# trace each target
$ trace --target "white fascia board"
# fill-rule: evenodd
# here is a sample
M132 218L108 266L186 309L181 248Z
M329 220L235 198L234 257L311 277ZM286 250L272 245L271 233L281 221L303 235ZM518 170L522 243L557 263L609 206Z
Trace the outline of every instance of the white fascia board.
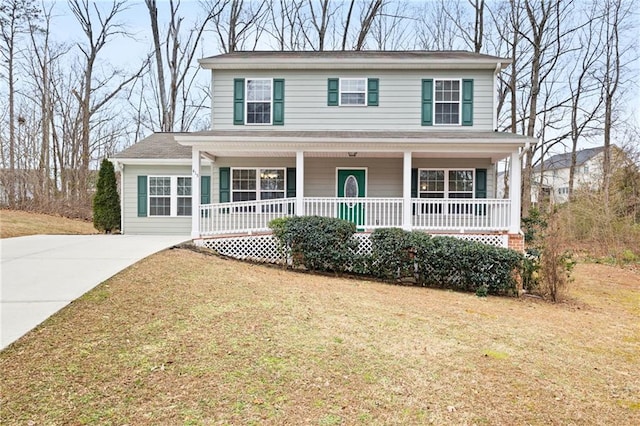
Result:
M410 142L394 143L363 141L359 142L349 141L349 145L343 142L320 142L316 140L299 142L245 142L241 144L234 142L216 142L210 141L194 142L188 144L202 150L216 154L221 152L232 153L254 153L258 157L263 152L295 152L299 151L310 152L344 152L348 151L388 153L409 151L416 152L449 152L453 154L462 152L467 153L494 153L499 152L510 153L523 146L523 144L503 143L496 144L482 143L455 143L450 141L444 142Z
M191 159L169 159L147 158L113 158L109 161L126 165L128 164L131 165L191 165L192 161ZM202 158L202 161L206 163L210 163L210 159Z
M317 137L293 136L284 138L280 136L252 136L240 135L236 136L226 135L224 137L212 136L199 136L177 137L176 141L182 145L196 147L203 149L212 146L220 147L224 146L235 147L235 150L241 151L251 147L278 146L288 147L297 146L304 148L313 148L325 146L337 145L343 150L355 146L366 146L375 147L383 145L403 146L428 145L450 145L475 147L480 146L508 146L523 147L532 141L519 139L486 140L474 141L466 137L454 138L456 137L441 138L425 135L424 139L396 137L392 137L376 139L371 137L343 138L339 137Z
M262 58L251 60L245 58L229 59L217 59L205 58L199 60L201 68L216 70L279 70L292 69L309 70L323 69L330 70L373 69L380 70L453 69L487 69L494 70L498 64L504 69L512 61L505 59L499 61L488 59L477 59L473 60L453 59L430 60L405 58L401 60L381 58L343 58L338 60L334 58Z

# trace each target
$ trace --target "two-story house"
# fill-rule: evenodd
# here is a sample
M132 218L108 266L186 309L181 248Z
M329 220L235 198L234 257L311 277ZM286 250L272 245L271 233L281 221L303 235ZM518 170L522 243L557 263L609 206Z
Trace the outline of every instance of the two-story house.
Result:
M541 195L554 205L569 201L569 187L571 160L572 154L568 152L554 155L545 160L542 166L538 166L534 169L532 179L532 202L544 201L539 199ZM574 189L595 190L601 186L603 175L602 169L604 153L604 147L596 147L576 151L576 159L574 179ZM612 153L615 158L617 147L613 147Z
M269 233L268 222L274 218L293 215L316 215L342 218L353 221L363 233L381 227L399 227L437 234L451 234L505 246L521 247L520 224L520 167L513 167L511 191L507 199L496 198L496 163L509 156L514 164L520 164L519 149L536 140L515 134L496 132L496 76L511 60L467 52L382 52L378 51L326 52L238 52L201 59L200 66L211 71L212 105L210 131L188 133L154 134L113 157L122 174L123 233L188 233L201 244L214 239L244 238Z

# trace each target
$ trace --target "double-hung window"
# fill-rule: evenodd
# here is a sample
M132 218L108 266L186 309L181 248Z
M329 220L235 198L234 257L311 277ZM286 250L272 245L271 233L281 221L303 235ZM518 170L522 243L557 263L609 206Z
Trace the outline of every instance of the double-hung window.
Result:
M340 78L340 106L366 106L367 92L367 78Z
M148 178L149 216L191 216L192 212L192 192L191 177L171 176L151 176Z
M192 210L192 202L191 181L192 177L177 177L177 216L191 216Z
M149 216L171 216L171 177L149 177Z
M474 169L421 169L419 172L419 180L418 185L420 198L439 199L467 199L474 198ZM467 214L471 213L471 206L457 203L449 204L447 209L443 209L443 205L439 202L434 204L429 204L423 207L423 213L440 214L447 212L450 214Z
M435 118L435 124L448 124L459 125L460 123L461 97L461 87L460 80L435 80Z
M264 124L268 125L272 123L272 79L246 79L246 124Z
M234 168L232 171L232 202L243 201L264 200L285 198L286 188L286 169L282 168Z

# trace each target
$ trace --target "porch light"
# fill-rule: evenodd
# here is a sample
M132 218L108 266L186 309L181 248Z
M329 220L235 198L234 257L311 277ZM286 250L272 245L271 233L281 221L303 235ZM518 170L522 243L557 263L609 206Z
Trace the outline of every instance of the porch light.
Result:
M356 157L357 153L358 152L348 152L348 156L351 157Z

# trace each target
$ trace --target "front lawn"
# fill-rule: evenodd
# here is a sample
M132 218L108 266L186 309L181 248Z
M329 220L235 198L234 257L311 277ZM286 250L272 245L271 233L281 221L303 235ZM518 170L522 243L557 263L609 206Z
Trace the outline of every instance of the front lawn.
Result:
M1 423L6 424L248 424L334 425L341 424L640 424L640 277L637 272L592 264L578 264L571 303L554 305L528 298L479 298L472 294L297 273L208 256L176 248L147 258L94 289L0 354Z
M0 209L0 238L7 238L40 234L47 235L80 235L93 234L97 233L91 222L75 219L71 219L57 216L14 210Z

